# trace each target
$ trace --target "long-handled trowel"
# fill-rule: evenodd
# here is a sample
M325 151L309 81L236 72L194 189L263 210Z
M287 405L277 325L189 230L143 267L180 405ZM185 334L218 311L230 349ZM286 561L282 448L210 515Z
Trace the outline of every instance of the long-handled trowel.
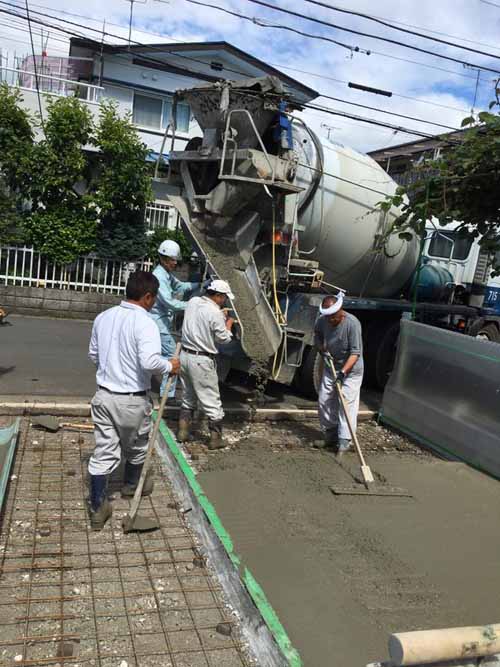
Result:
M149 469L153 451L158 434L170 388L175 376L170 376L161 399L156 420L153 429L139 481L134 494L129 513L122 519L122 526L124 533L137 532L144 532L156 530L160 528L159 522L156 518L144 517L137 514L140 505L145 479ZM181 344L176 345L175 357L179 356Z
M331 354L326 351L323 356L331 371L337 393L349 430L359 460L363 484L359 483L354 486L331 486L330 489L336 495L362 495L385 496L413 497L409 492L401 488L376 484L372 471L366 462L357 437L356 432L353 428L349 415L344 395L340 383L337 379L337 374Z

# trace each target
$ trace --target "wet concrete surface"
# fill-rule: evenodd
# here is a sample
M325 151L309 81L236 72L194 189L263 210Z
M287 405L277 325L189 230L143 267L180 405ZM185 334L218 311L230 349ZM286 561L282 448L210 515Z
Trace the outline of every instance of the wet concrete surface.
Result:
M371 423L360 425L360 441L366 445L369 463L377 476L412 493L414 498L334 496L329 489L332 484L353 485L353 480L346 470L358 473L354 454L347 454L341 468L331 454L312 449L311 444L318 435L314 427L294 424L288 428L253 425L238 442L238 433L228 434L233 449L209 454L201 464L199 480L236 544L236 549L264 589L307 667L340 664L362 667L369 662L387 658L387 639L389 632L498 622L500 532L496 527L496 516L500 501L500 483L463 465L434 458L403 438Z

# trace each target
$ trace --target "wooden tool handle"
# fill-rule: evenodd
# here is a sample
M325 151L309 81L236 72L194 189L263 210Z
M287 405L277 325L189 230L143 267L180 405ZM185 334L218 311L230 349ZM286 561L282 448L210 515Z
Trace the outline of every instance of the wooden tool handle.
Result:
M351 437L354 442L356 451L360 461L360 464L364 469L366 466L365 460L355 432L352 426L347 409L345 399L341 387L337 381L337 375L331 355L325 355L330 368L332 372L336 388L349 429Z
M500 624L492 624L492 625L419 631L393 634L389 636L389 652L391 659L391 663L397 667L426 664L448 664L448 661L463 660L464 663L471 664L474 658L495 655L500 651Z
M63 422L59 424L60 428L64 428L76 430L84 430L93 431L94 429L94 424L84 423Z
M133 497L129 514L130 519L133 520L136 514L141 500L142 492L147 472L148 472L154 446L159 430L165 406L174 377L171 375L168 380L161 399L156 420L154 424L152 435L149 442L140 478ZM174 357L177 358L180 353L181 345L179 342L176 346Z

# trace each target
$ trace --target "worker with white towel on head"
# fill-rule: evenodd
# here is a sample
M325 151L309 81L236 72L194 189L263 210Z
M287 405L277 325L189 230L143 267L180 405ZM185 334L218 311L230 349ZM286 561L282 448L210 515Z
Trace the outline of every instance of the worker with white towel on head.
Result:
M343 310L344 293L340 292L335 296L328 296L324 298L319 309L320 316L315 324L315 345L321 353L328 352L332 356L338 383L345 399L349 418L354 430L356 429L360 397L360 391L363 378L363 352L361 323L355 316ZM340 455L351 447L351 436L347 421L339 399L333 375L329 365L324 362L318 399L320 425L324 438L324 447L335 449Z

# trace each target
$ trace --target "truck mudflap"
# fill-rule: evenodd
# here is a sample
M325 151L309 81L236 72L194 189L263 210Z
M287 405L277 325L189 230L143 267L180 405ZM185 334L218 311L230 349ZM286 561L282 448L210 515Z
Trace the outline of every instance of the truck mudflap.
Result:
M239 226L238 230L229 237L224 234L224 219L220 218L221 226L211 215L210 224L204 228L202 217L191 217L186 199L179 195L169 194L169 200L179 213L197 249L206 259L218 277L229 282L234 293L238 295L236 301L231 304L237 318L241 332L241 345L247 356L258 362L265 362L276 353L280 346L283 332L262 289L256 265L252 253L255 238L250 229L258 230L258 226L249 220ZM208 235L206 228L213 229L217 236Z

